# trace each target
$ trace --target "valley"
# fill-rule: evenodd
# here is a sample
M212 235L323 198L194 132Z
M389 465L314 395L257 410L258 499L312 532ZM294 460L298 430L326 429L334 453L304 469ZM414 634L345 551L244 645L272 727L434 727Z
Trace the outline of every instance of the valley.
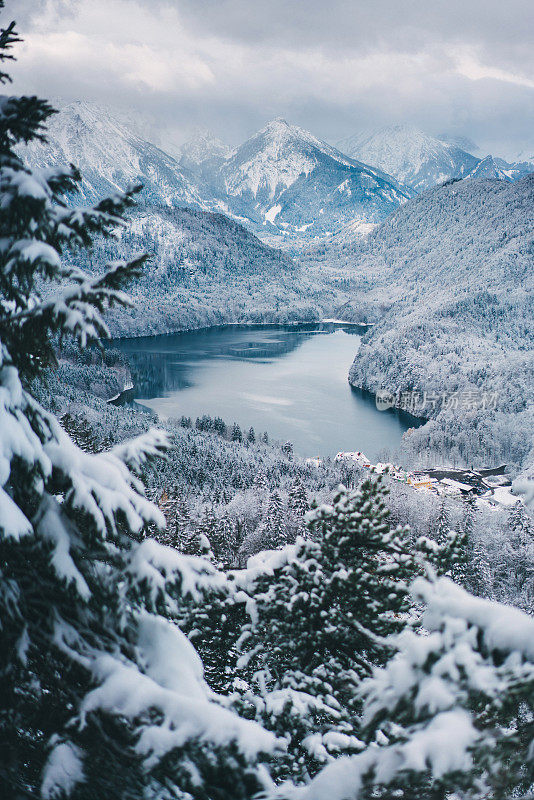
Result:
M23 155L36 168L76 160L83 174L81 194L68 202L88 202L102 192L140 181L145 185L129 225L110 240L99 239L80 265L98 273L106 262L145 250L151 256L132 290L133 306L110 313L108 323L113 337L158 335L228 324L310 322L331 318L371 325L350 370L349 383L372 393L386 391L400 397L456 395L460 392L498 392L498 403L487 412L454 410L437 401L427 411L432 421L398 444L397 454L411 467L425 467L428 461L466 467L475 462L506 461L516 475L534 462L534 444L522 431L532 428L531 351L533 337L531 244L533 188L528 161L509 164L496 157L470 154L457 143L434 138L410 126L395 126L341 140L336 148L278 118L233 150L205 131L170 155L146 141L106 109L83 102L63 106L51 124L48 144L34 143ZM394 403L411 414L427 416L426 411L399 400ZM354 449L341 441L337 449Z
M0 33L0 82L9 86L0 104L0 799L59 800L533 800L534 780L534 171L526 5L402 4L248 2L15 0L24 27L8 21Z

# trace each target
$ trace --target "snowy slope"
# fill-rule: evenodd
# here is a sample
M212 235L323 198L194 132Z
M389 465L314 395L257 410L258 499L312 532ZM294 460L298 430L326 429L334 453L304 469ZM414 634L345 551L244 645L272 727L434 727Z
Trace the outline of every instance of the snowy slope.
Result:
M373 165L396 178L399 182L408 186L418 193L442 183L452 178L461 177L474 169L479 159L454 144L448 143L435 138L412 126L406 125L395 125L383 128L369 135L355 135L338 142L338 148L349 155Z
M489 155L482 159L465 177L472 178L494 179L505 180L510 182L513 180L511 166L503 162L499 163L498 160Z
M289 237L310 238L332 233L345 223L354 218L374 222L381 220L406 200L410 193L394 180L380 171L346 156L306 131L281 119L275 119L234 151L221 168L221 194L226 194L228 206L234 213L247 218L254 224L267 228L266 233L276 232Z
M33 143L24 150L25 158L34 167L74 163L80 168L83 179L81 202L90 201L133 183L141 183L145 186L141 199L148 205L185 206L223 213L244 224L265 240L276 244L289 238L297 243L331 234L348 221L379 222L409 197L411 193L382 172L351 159L305 131L280 120L274 120L233 152L208 131L200 130L172 156L134 132L137 126L106 108L92 103L77 101L60 107L60 113L51 119L47 144Z
M231 148L216 137L209 130L202 128L198 128L193 133L189 139L180 147L179 152L180 155L179 160L182 165L191 168L196 168L207 163L211 164L220 163L230 156Z
M503 180L510 182L519 180L534 171L534 163L526 162L508 162L503 159L489 155L482 159L471 172L466 175L466 177L473 178L489 178Z
M434 428L424 427L410 438L410 446L424 451L431 444L438 453L454 453L458 464L472 462L525 464L534 445L533 351L534 347L534 173L513 184L503 180L462 180L431 190L407 203L363 239L356 235L320 247L308 255L309 265L339 273L344 270L350 281L354 307L367 309L367 319L377 322L360 348L349 377L353 384L370 390L426 391L436 399L418 413L436 418ZM446 409L440 398L447 393L470 393L476 398L475 407L458 406ZM494 393L495 408L485 411L479 406L483 393Z
M93 201L116 189L123 189L133 183L144 183L143 199L147 202L173 206L180 205L192 205L209 208L212 204L204 198L198 186L187 172L174 158L140 137L106 108L92 103L77 101L62 107L49 123L46 144L32 143L22 151L25 158L32 167L37 167L73 163L80 169L83 179L81 200Z
M129 290L134 302L133 309L113 309L107 320L114 336L136 336L163 333L233 322L285 322L297 319L312 320L331 315L345 299L333 280L304 269L287 255L266 245L241 225L223 215L189 208L169 208L144 206L130 214L130 224L119 231L117 238L97 242L89 255L77 253L75 262L89 271L100 268L105 262L128 257L137 252L147 252L152 256L144 267L142 275Z

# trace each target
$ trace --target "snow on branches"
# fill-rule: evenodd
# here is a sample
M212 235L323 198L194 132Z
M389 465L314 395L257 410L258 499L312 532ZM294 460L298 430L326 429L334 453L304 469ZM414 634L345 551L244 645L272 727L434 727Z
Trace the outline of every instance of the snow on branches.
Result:
M340 758L321 773L303 790L283 789L279 796L311 800L319 800L327 796L333 800L348 800L371 797L380 785L403 797L444 797L459 791L461 798L510 798L528 790L534 779L532 752L534 744L533 714L534 682L534 620L517 609L474 597L447 578L429 581L418 577L411 588L414 601L426 603L421 630L406 629L393 639L398 651L385 667L378 669L362 686L363 701L362 732L369 743L366 750L350 758Z

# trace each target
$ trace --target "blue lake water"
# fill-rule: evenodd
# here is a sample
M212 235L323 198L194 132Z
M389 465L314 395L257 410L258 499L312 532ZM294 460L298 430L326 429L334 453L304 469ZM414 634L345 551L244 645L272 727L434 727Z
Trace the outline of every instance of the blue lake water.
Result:
M137 401L150 408L163 418L186 416L195 418L204 414L222 417L227 423L238 422L243 429L253 426L257 434L267 430L271 438L292 441L296 453L305 456L331 456L342 450L361 450L372 460L377 460L382 452L398 445L403 433L418 421L396 410L378 411L372 397L350 387L347 379L350 366L359 348L362 328L329 323L317 325L285 326L230 326L162 336L115 340L110 345L128 355L134 383L134 396Z

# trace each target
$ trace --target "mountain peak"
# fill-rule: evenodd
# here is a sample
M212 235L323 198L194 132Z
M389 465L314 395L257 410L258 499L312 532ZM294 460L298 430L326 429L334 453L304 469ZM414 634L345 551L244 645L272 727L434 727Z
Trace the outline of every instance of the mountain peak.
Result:
M277 128L287 129L291 127L287 121L282 117L280 116L273 119L266 125L266 129L279 129Z
M250 138L253 140L260 137L288 139L290 137L297 139L302 139L307 141L310 139L316 139L311 134L295 125L290 124L283 117L277 117L268 122L268 123Z
M181 147L179 151L180 161L189 166L196 166L208 161L215 159L226 159L230 153L230 148L213 134L209 129L200 127L195 129L190 137Z
M475 168L479 159L455 145L447 143L409 124L400 123L384 127L370 134L356 135L348 138L338 143L338 148L352 157L377 167L396 178L399 182L408 186L418 193L454 177L462 177Z

